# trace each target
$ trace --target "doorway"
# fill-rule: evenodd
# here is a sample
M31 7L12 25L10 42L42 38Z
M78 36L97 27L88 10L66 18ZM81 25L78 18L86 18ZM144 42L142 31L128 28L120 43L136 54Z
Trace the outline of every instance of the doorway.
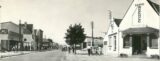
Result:
M147 49L147 47L146 36L144 35L139 34L137 35L133 35L132 44L132 48L133 46L132 51L133 56L134 55L145 54Z

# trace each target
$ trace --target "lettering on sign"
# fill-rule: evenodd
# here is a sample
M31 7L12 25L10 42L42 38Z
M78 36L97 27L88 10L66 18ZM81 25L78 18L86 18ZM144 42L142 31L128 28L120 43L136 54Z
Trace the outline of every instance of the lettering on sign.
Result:
M142 15L141 10L141 6L145 4L144 3L141 3L134 5L137 6L138 10L138 23L141 23L141 16L142 18L141 13Z

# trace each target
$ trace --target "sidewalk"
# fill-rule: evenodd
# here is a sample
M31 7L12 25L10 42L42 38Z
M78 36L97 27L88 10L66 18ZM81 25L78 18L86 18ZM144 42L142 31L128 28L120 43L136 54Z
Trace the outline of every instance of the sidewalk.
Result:
M0 52L0 58L2 58L14 56L27 54L34 52L35 51L13 51L9 52Z
M128 58L121 58L121 57L111 57L111 56L105 56L105 55L92 55L92 56L88 56L87 54L84 54L84 52L81 51L77 51L77 54L73 54L73 53L71 53L69 54L69 53L66 53L66 59L64 61L160 61L158 59L150 59L150 58L138 58L136 57L136 58L134 58L132 57L131 59L129 56ZM81 53L80 52L81 52ZM81 54L82 53L82 54Z

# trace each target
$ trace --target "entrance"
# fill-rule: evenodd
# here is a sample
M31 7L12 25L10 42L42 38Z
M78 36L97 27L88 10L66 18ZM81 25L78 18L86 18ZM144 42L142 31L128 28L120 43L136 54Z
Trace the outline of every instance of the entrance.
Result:
M133 37L132 42L132 50L133 48L132 53L133 55L144 54L146 53L147 48L147 44L146 35L140 34L136 35L131 36Z

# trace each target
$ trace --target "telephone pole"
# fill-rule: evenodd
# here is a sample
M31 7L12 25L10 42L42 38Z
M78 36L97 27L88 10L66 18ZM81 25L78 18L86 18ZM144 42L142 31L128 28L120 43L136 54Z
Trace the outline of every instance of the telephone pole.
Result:
M159 6L159 39L160 37L160 5ZM159 41L159 57L160 55L160 39ZM160 1L158 2L160 3Z
M21 20L19 20L19 37L20 47L20 51L23 51L23 43L22 36L21 31L22 33L21 28Z
M94 35L93 37L94 33L93 30L94 26L94 22L92 20L91 24L92 32L92 40L91 44L92 43L91 45L93 48L94 44Z

